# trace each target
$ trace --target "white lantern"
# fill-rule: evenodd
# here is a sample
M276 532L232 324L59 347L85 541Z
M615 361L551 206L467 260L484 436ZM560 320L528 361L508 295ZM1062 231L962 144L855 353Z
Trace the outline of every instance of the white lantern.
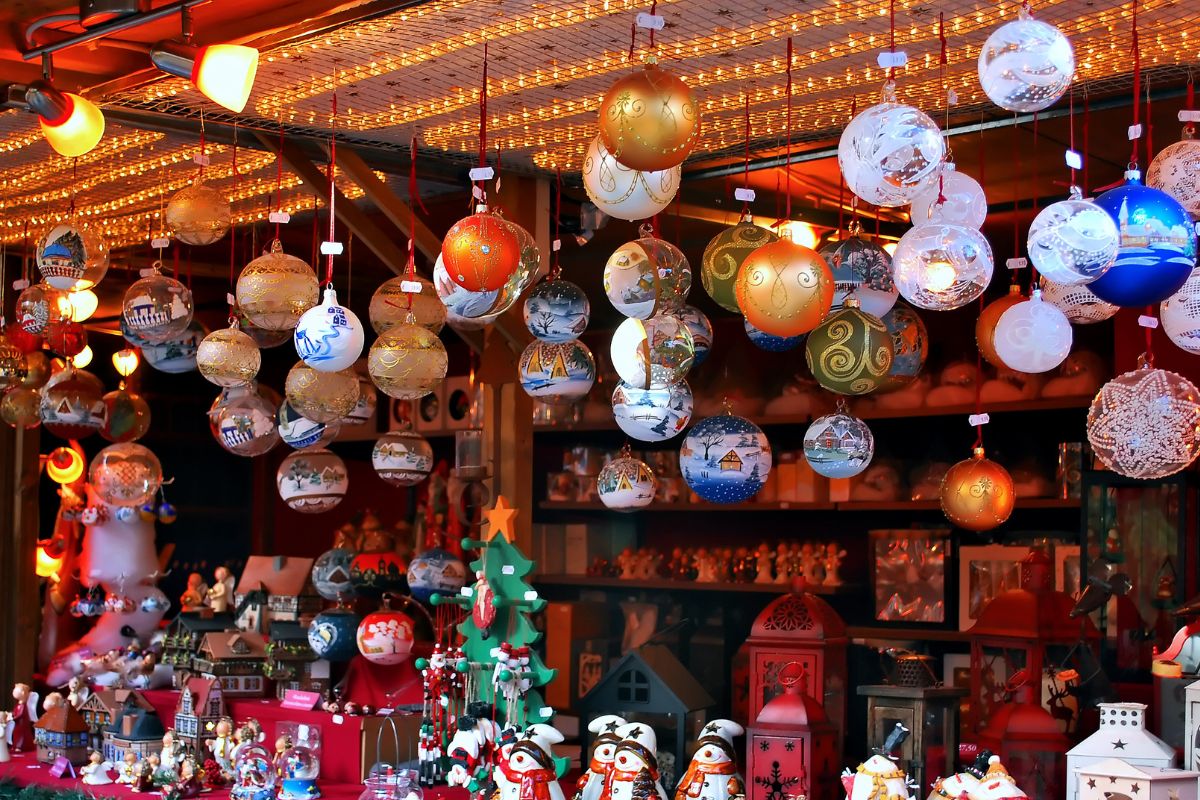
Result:
M988 206L985 194L979 183L971 177L956 171L953 162L944 165L940 174L932 179L913 199L910 211L911 221L915 226L928 222L946 223L979 229L986 218Z
M1041 291L1035 289L1030 299L1013 305L1003 312L994 329L993 340L996 353L1007 366L1021 373L1039 373L1054 369L1065 360L1070 351L1073 335L1069 320L1056 306L1043 300Z
M979 80L984 93L997 105L1006 110L1023 113L1035 112L1049 107L1065 94L1075 74L1075 59L1071 44L1061 32L1053 26L1033 19L1024 6L1019 13L1019 18L1002 25L989 35L979 53L978 62Z
M294 334L294 342L297 353L303 361L314 369L324 372L337 372L352 366L361 355L364 343L364 332L362 324L354 312L338 303L336 292L331 286L324 291L323 302L305 312L297 323Z
M1091 201L1083 199L1074 187L1071 198L1050 204L1037 215L1030 226L1027 244L1030 260L1044 277L1065 286L1087 283L1103 275L1115 261L1120 245L1120 233L1114 220L1103 208Z
M1181 289L1160 304L1160 318L1164 330L1173 343L1185 351L1195 354L1200 354L1200 267L1196 267Z
M1107 320L1116 314L1119 308L1100 299L1085 285L1070 286L1057 283L1042 276L1039 285L1045 301L1053 304L1063 312L1072 324L1090 324Z
M939 129L931 118L916 108L896 102L893 88L890 82L884 93L884 101L859 113L845 128L839 142L838 162L847 184L858 197L875 205L894 207L908 205L937 173L945 156L945 142Z
M589 147L583 163L582 173L585 189L589 198L601 211L614 218L631 221L648 219L664 210L674 198L680 184L681 166L658 171L638 171L625 166L611 155L597 135Z
M993 257L990 245L978 230L950 224L929 223L913 227L901 238L893 255L893 273L899 293L913 305L930 310L946 310L958 308L977 299L987 287L993 273Z

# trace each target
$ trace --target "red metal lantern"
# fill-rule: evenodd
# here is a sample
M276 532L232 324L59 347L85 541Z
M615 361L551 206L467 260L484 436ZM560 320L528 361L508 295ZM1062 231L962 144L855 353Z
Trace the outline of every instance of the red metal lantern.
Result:
M485 212L478 212L459 221L448 231L442 245L443 264L451 280L465 289L476 292L493 291L502 288L520 265L521 252L520 245L509 224L499 216Z
M1017 785L1031 797L1055 798L1065 796L1067 752L1071 744L1058 722L1041 704L1036 695L1041 685L1037 677L1040 673L1020 669L1005 687L1015 695L1014 701L1004 704L995 710L979 738L980 746L998 755Z
M783 691L765 704L747 732L746 789L748 800L777 800L782 797L806 796L810 800L833 800L838 797L839 735L820 704L805 693L806 673L798 662L790 662L779 669L778 682Z

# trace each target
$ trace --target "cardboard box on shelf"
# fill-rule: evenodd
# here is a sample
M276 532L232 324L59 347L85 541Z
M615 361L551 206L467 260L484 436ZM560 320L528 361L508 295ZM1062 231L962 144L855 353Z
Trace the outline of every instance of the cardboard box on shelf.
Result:
M581 679L590 677L597 655L603 661L609 627L609 607L606 603L581 601L548 602L545 612L545 665L559 670L558 676L545 688L545 696L548 703L556 709L570 709L578 698Z

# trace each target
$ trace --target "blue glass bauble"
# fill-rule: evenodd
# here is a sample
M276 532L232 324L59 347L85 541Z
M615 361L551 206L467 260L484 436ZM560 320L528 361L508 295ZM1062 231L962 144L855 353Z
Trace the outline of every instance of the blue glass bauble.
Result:
M679 461L681 472L690 489L704 499L716 503L742 503L757 494L765 483L772 465L772 458L770 445L763 431L747 419L729 414L706 418L692 428L680 448Z
M1196 234L1188 213L1178 201L1164 192L1144 186L1135 178L1130 178L1126 184L1100 195L1095 201L1117 222L1121 238L1116 262L1102 276L1088 284L1088 288L1102 300L1122 307L1137 307L1159 303L1180 289L1196 264Z
M805 341L805 335L790 337L781 337L766 333L754 326L746 319L743 326L751 342L759 348L769 352L784 352L800 346Z
M578 285L562 279L553 279L540 284L531 291L525 301L523 309L524 321L531 334L545 342L564 343L578 338L587 327L590 315L590 304L586 295Z
M356 635L360 620L359 616L350 610L334 608L318 614L313 620L308 629L308 640L311 648L318 657L331 661L347 661L353 658L358 652Z
M434 594L456 595L466 582L466 568L462 561L451 553L441 548L431 548L416 556L408 567L407 578L412 597L428 603Z

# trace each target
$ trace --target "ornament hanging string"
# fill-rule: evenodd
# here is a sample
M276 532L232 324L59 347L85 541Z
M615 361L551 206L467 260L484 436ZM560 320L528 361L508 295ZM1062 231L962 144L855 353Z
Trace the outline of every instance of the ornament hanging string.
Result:
M561 246L560 232L561 228L562 187L561 168L556 166L555 175L555 185L556 189L555 198L554 225L554 240L552 244L552 264L550 274L550 280L557 280L561 274L560 254Z
M983 362L982 351L977 342L975 391L974 406L974 415L976 420L980 419L982 414L982 386ZM979 448L983 446L983 424L975 424L976 436L974 448ZM979 310L981 316L985 306L984 295L979 297Z
M1068 126L1069 143L1068 147L1071 152L1076 152L1075 147L1075 128L1074 124L1075 114L1074 91L1073 83L1069 91L1069 103ZM1077 186L1077 181L1076 168L1072 164L1069 168L1071 189Z
M235 297L236 284L235 279L236 247L236 236L237 232L236 217L231 215L230 242L229 287L228 293L229 313L229 321L231 325L236 321L235 312L236 308ZM232 158L232 172L234 180L234 195L238 194L240 183L240 173L238 163L238 127L235 120L233 131ZM282 146L277 161L282 162ZM278 226L277 224L276 238L278 238Z
M655 48L655 31L654 27L650 27L649 32L649 47L652 52ZM650 16L656 16L657 4L657 0L652 0L650 12Z
M1133 108L1132 112L1133 126L1137 127L1140 123L1141 58L1137 17L1138 7L1138 0L1131 0L1132 10L1131 52L1133 64ZM1138 163L1138 140L1134 138L1131 145L1130 169L1137 169Z
M77 172L77 158L72 158L71 162L72 176L72 186L68 209L68 219L73 219L76 209L76 194L78 185Z
M946 66L948 64L947 41L945 34L944 13L939 13L938 26L938 35L940 51L939 56L939 82L943 91L946 92L946 102L944 118L943 137L945 144L946 162L953 163L949 140L950 96L945 80ZM945 170L941 169L938 173L938 193L935 203L939 208L945 204L947 200L944 194Z
M1037 194L1038 178L1039 150L1040 141L1039 136L1039 113L1034 111L1032 130L1033 134L1032 157L1029 166L1029 173L1026 177L1031 194L1032 214L1036 217L1039 207ZM1036 266L1030 260L1030 296L1038 284L1038 274ZM1019 256L1019 251L1014 254Z
M479 167L487 167L487 112L488 90L488 44L485 40L484 45L481 86L479 100ZM485 182L481 179L478 183L479 199L484 202L486 195Z
M1145 357L1148 365L1153 366L1154 360L1152 341L1153 337L1153 328L1149 325L1143 326L1145 345ZM1147 305L1143 314L1147 317L1153 317L1155 313L1155 307L1152 305Z
M417 176L417 140L415 134L410 141L410 166L408 188L409 196L410 226L408 246L407 281L416 282L415 251L415 240L418 222L417 217L417 210L418 206L425 215L429 214L420 197ZM413 299L411 291L407 295L407 310L411 311Z
M332 93L331 108L330 158L328 168L329 196L329 211L328 240L331 244L334 240L336 217L335 209L336 189L335 177L336 173L336 123L338 111L337 92L335 87ZM331 287L333 280L333 253L329 252L326 257L326 270L325 283L326 287Z
M788 36L787 43L786 88L786 99L785 170L786 183L785 194L785 220L791 220L791 142L793 77L793 38Z
M206 157L206 130L204 109L201 107L200 114L199 153L196 162L198 166L197 181L203 180L204 169Z
M1013 196L1013 256L1018 257L1021 251L1019 237L1020 202L1023 180L1021 153L1021 149L1019 141L1020 127L1017 116L1014 112L1013 118L1012 133L1010 138L1015 180Z
M748 90L744 95L744 155L743 188L749 190L750 173L751 143L750 102L750 96ZM743 201L743 216L750 214L750 204L748 196Z
M889 50L894 57L896 50L895 4L895 0L889 0ZM894 58L890 63L887 75L889 81L894 80L896 68Z
M1148 76L1145 81L1145 88L1144 92L1145 96L1146 111L1145 116L1145 146L1146 160L1148 164L1153 160L1154 151L1153 146L1153 127L1152 100L1150 86L1150 79Z
M283 168L284 134L284 129L282 123L282 112L280 111L278 122L278 154L276 157L276 197L275 208L276 212L282 212L282 190ZM275 238L279 240L281 224L277 219L275 226Z
M1186 110L1193 111L1195 107L1194 76L1192 71L1189 68L1186 85ZM1195 127L1194 123L1189 121L1184 126L1184 132L1189 135L1195 135Z
M1084 102L1082 141L1083 177L1084 192L1091 192L1090 171L1090 117L1091 113L1090 102L1090 96L1086 84L1083 87L1083 104Z

